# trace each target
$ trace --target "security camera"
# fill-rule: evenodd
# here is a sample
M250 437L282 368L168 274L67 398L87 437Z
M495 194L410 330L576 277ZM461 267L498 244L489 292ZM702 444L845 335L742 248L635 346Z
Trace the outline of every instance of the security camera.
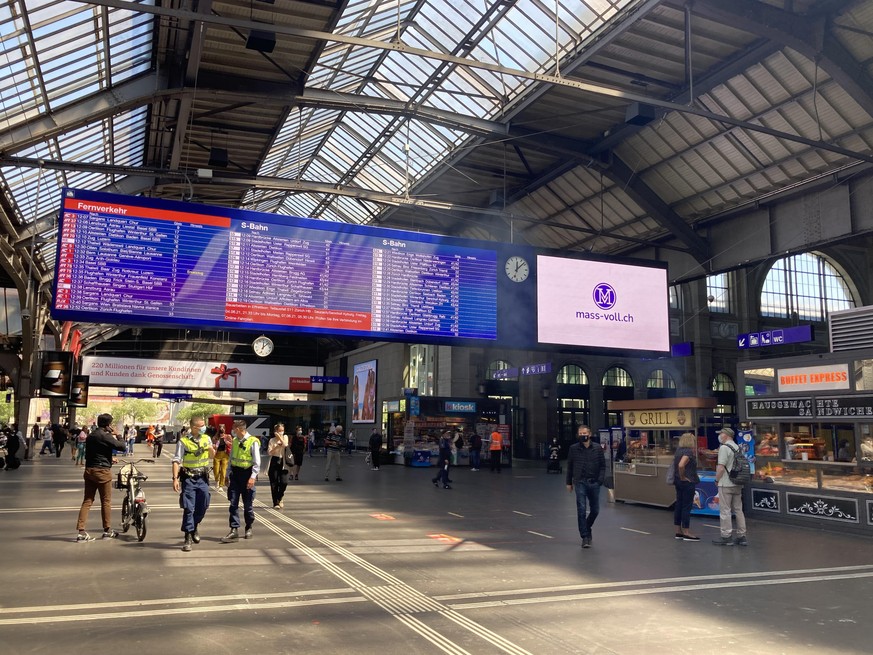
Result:
M715 298L713 295L709 295L707 298L708 302L710 303L714 302Z
M26 309L22 309L21 312L21 319L24 320L28 320L31 318L31 314L30 310Z

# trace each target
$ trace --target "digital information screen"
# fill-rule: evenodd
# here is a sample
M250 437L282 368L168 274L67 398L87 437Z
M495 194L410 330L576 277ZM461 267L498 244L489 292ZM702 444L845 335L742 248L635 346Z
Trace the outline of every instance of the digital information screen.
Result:
M286 330L387 338L497 339L497 250L470 246L460 239L168 201L67 189L63 191L55 283L53 317L62 320L126 323L168 323L279 331Z

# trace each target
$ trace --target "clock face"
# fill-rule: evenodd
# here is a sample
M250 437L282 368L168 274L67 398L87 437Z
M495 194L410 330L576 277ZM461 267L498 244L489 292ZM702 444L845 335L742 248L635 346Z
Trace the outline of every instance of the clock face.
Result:
M523 257L517 256L512 256L507 261L505 267L505 272L509 279L515 282L522 282L528 278L530 271L529 264Z
M260 336L254 340L252 346L255 354L261 357L265 357L272 353L274 345L271 339L265 336Z

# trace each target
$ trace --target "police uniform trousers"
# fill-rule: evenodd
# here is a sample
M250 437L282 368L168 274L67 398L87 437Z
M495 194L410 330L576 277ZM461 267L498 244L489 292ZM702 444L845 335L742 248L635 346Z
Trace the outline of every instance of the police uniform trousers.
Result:
M238 511L241 498L243 503L243 511L246 530L252 526L255 518L253 506L255 495L255 488L248 489L247 484L251 476L252 468L245 468L231 467L230 472L230 479L228 488L229 510L229 528L240 528Z
M183 511L181 530L186 533L193 532L203 519L210 503L210 494L208 480L205 476L196 478L183 476L180 480L181 492L180 501Z

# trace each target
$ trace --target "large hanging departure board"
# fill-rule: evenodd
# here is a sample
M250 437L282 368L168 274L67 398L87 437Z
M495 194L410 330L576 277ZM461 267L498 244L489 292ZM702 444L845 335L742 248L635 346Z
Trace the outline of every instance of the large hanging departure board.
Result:
M167 324L216 326L225 329L286 330L381 338L415 338L497 340L498 252L472 242L440 236L168 201L70 189L63 189L52 315L57 319L132 324Z

